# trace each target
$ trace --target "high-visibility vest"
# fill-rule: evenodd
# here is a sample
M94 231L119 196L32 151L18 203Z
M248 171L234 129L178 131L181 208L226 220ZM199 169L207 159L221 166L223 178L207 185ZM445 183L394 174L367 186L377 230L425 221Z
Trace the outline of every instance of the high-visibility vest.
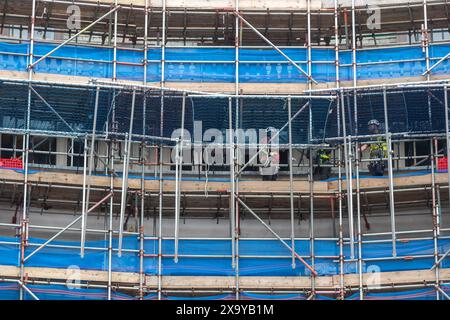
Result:
M387 144L383 138L381 137L377 137L377 143L370 144L370 153L372 154L377 151L381 151L383 153L383 157L387 155Z
M317 153L317 161L319 165L324 164L329 162L331 158L330 154L324 150L318 150Z

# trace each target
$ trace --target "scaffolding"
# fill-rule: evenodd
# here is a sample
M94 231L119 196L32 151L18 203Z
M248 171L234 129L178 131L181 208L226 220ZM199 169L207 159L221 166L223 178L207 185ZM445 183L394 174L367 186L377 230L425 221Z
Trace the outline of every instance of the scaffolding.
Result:
M12 147L0 145L0 152L23 159L23 171L0 169L0 198L14 210L12 223L0 222L1 236L15 233L16 239L1 238L0 245L19 252L19 264L0 266L0 282L17 284L20 299L39 298L35 285L65 285L71 277L65 268L30 265L31 258L58 250L86 259L89 254L99 252L106 256L103 271L81 268L76 288L105 290L105 299L114 299L119 292L136 299L225 295L236 299L293 294L308 299L366 299L377 293L430 289L436 300L449 299L450 270L444 265L449 253L450 222L447 218L450 195L450 173L437 170L450 149L447 60L450 54L431 55L435 44L447 45L449 25L447 1L421 1L380 6L381 14L386 13L378 32L362 24L371 14L354 0L349 7L336 0L328 7L309 0L306 7L287 10L242 9L238 0L229 8L176 7L177 1L161 0L157 8L147 0L138 5L121 1L60 1L30 0L13 7L14 1L2 1L1 40L28 44L24 75L2 70L0 77L6 103L1 107L15 123L10 126L4 118L0 133L13 139ZM255 176L260 149L250 158L245 151L249 146L239 130L252 124L253 103L277 113L256 125L277 127L283 135L279 148L287 153L278 181L259 182ZM89 63L96 60L56 54L61 49L75 43L78 47L109 48L111 60L100 62L111 66L110 78L64 77L40 73L39 66L51 59ZM184 132L195 125L194 104L205 110L198 118L221 117L227 140L218 144L230 161L211 172L210 165L192 159L191 148L202 153L212 144L185 137ZM279 55L273 64L291 66L302 83L257 83L242 81L242 49L271 50ZM234 81L226 83L177 81L166 77L171 63L230 64ZM389 50L391 37L406 39L407 48L418 48L424 53L420 59L377 62L358 62L358 54L364 50ZM375 66L388 67L394 63L418 63L420 71L414 76L372 80L359 80L360 68ZM377 143L379 138L386 141L387 178L367 178L363 165L374 160L360 152L362 145ZM219 275L164 272L169 259L175 268L188 258L197 261L226 261L232 270ZM202 47L232 50L233 61L178 61L170 58L171 49L193 49ZM185 219L226 221L226 237L180 235ZM256 276L247 270L247 262L268 267L270 259L288 261L293 274ZM331 47L334 58L323 63L334 69L334 76L325 82L314 75L317 48ZM328 165L336 179L320 181L315 178L314 152L329 149L333 157ZM62 17L68 5L76 5L89 14L83 17L81 30L68 30ZM117 271L116 264L129 255L137 257L138 272ZM373 285L370 264L403 263L395 270L378 272L377 284ZM382 121L383 133L371 134L364 129L368 120L375 117ZM197 241L228 250L187 251L184 247ZM119 61L124 49L143 54L142 62ZM140 69L139 81L122 78L124 67ZM291 58L288 49L305 49L306 61ZM50 209L49 220L33 223L36 207L41 215ZM259 229L246 238L241 229L257 222ZM62 224L53 224L50 215L72 216ZM102 228L88 226L95 213L103 222ZM371 232L370 219L388 230ZM41 43L52 44L46 53L34 51ZM431 243L430 251L410 248L421 243ZM428 261L414 269L403 265L413 261ZM337 264L336 273L322 270L327 263ZM370 251L378 245L390 248L377 255ZM156 63L158 81L148 80ZM285 234L277 230L276 219L285 224ZM426 153L416 154L417 144L427 146ZM399 152L408 145L414 148L413 155ZM324 253L323 244L333 245L333 253ZM280 245L274 250L264 254L261 248ZM77 244L57 241L66 235ZM426 223L414 223L414 216L425 219ZM88 239L103 240L99 245L92 244ZM149 53L158 48L158 60ZM180 135L171 135L171 130L180 128ZM320 230L331 225L330 234ZM48 150L39 150L39 146L48 144ZM343 70L351 75L342 80ZM41 155L47 159L34 164ZM424 165L428 172L417 173ZM245 60L250 65L259 61Z

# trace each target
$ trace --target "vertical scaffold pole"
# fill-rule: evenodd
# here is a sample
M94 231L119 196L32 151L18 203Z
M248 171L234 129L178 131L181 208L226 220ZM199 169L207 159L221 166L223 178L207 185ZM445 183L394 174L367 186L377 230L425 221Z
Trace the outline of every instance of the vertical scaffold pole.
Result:
M113 230L114 199L114 193L110 199L110 205L109 244L109 253L108 258L109 262L108 275L108 299L111 299L112 275L112 258L113 250L112 246ZM112 81L115 82L117 81L117 43L118 21L118 10L114 11L113 42L113 66ZM111 147L112 156L111 179L111 187L113 191L114 189L114 141ZM114 88L113 93L113 99L112 124L112 130L115 131L115 106L116 92ZM114 5L116 8L118 4L118 0L114 0ZM110 36L109 45L111 40L111 35Z
M430 37L428 27L428 19L427 0L423 0L423 17L424 17L423 21L424 21L422 33L423 41L423 48L425 52L425 70L428 71L430 70L430 56L429 47ZM430 130L432 127L432 122L431 97L429 93L429 91L427 95L428 111ZM431 76L431 72L426 72L426 81L430 81Z
M135 109L136 91L133 89L132 96L131 110L129 126L129 131L126 138L125 155L124 153L123 170L122 183L120 212L119 227L118 252L119 257L122 253L124 221L125 212L127 204L128 182L129 165L130 161L131 153L131 148L133 132L134 114Z
M362 242L361 219L361 214L360 191L360 170L359 149L359 145L357 140L355 140L354 150L355 156L355 164L356 186L357 210L357 230L358 252L358 264L359 286L359 290L360 300L364 300L363 287L363 275L362 270L363 266L362 255ZM356 92L354 90L354 95Z
M30 81L28 88L26 127L26 132L23 139L23 157L24 175L23 208L20 233L21 237L20 250L20 279L21 283L25 284L24 264L25 252L28 240L28 185L29 163L29 150L31 115L31 104L32 100L31 83ZM30 67L33 63L34 57L34 36L36 13L36 0L32 0L31 25L30 36L29 59L28 64ZM24 293L23 286L20 286L19 296L21 301L24 299ZM33 68L29 68L28 73L28 80L31 81L33 77Z
M344 98L344 94L341 90L341 102L342 130L343 136L345 168L346 178L347 197L348 219L349 230L350 246L350 258L354 260L354 233L353 210L353 193L352 188L353 188L351 152L351 150L347 144L347 140L350 140L350 137L347 137L346 130L345 105Z
M309 176L310 216L310 245L311 267L315 270L315 253L314 230L314 192L313 163L312 150L310 147L309 171L310 169ZM307 39L308 61L308 88L311 92L312 88L312 55L311 32L311 0L307 0ZM313 121L312 104L310 100L309 111L309 140L310 143L313 137ZM315 278L314 274L311 274L311 294L310 298L314 298L316 293L315 290Z
M430 141L430 161L432 184L431 182L432 202L432 222L433 232L434 262L436 266L435 271L435 277L436 299L440 301L440 293L438 289L440 283L439 278L439 272L440 268L438 262L439 258L438 253L438 246L439 224L439 217L438 206L436 202L436 193L439 192L438 186L436 183L436 179L435 170L437 166L437 159L436 154L438 151L437 139L433 137Z
M344 286L344 246L343 223L343 195L342 186L343 182L342 175L342 167L343 163L342 158L342 145L338 145L338 192L339 214L339 275L340 279L339 296L340 300L344 300L345 295ZM337 110L337 123L338 137L341 137L340 109L340 102L339 95L338 93L336 98Z
M145 230L144 226L145 206L145 198L146 194L145 185L146 147L145 138L142 139L141 148L141 203L139 231L140 243L140 278L139 280L140 296L141 301L144 297L145 272L144 267L145 245ZM144 15L144 70L143 81L144 87L147 83L148 55L148 26L149 4L149 0L145 0ZM146 137L146 122L147 114L146 110L147 102L147 96L145 90L143 93L143 110L142 128L143 136Z
M394 191L393 173L392 148L392 141L391 134L389 131L388 106L387 97L387 92L385 86L383 90L384 118L385 116L385 136L387 145L388 159L388 167L389 189L389 199L391 222L392 244L392 251L393 257L396 257L397 252L396 247L396 227L395 214Z
M163 236L162 232L163 214L163 169L164 171L163 162L164 157L163 153L164 149L162 143L160 143L159 150L159 210L158 243L158 300L162 300L162 258ZM165 86L165 66L166 44L166 0L162 0L162 34L160 46L161 46L161 81L160 85L161 89ZM161 91L160 110L160 136L163 137L164 135L164 112L165 102L164 91Z
M235 206L236 202L235 193L235 165L234 142L233 117L233 102L231 96L228 99L228 109L229 131L229 135L228 142L229 150L230 172L230 181L231 185L230 200L229 208L230 212L230 232L232 255L232 266L234 269L236 265L235 260L235 227L236 229L235 220Z
M148 18L149 12L149 0L145 0L144 15L144 43L143 64L143 72L144 70L143 79L143 84L146 85L147 83L148 57L148 32L149 16ZM144 127L145 125L145 107L144 109L144 117L143 121ZM145 94L144 96L144 107L145 105ZM145 127L144 128L145 131Z
M160 145L159 158L158 157L159 167L159 191L158 198L159 196L158 221L158 275L157 273L158 279L158 300L162 300L162 251L163 237L162 230L163 208L163 156L162 145Z
M362 245L361 222L361 212L360 189L360 177L359 173L360 169L360 156L358 139L356 137L354 145L355 173L356 177L356 197L357 219L357 230L358 252L358 263L359 287L360 301L364 298L363 292L362 263ZM355 0L352 0L352 55L353 87L353 96L354 118L354 135L357 137L359 133L358 126L358 111L357 86L357 56L356 21L356 17ZM352 150L352 146L350 143L350 150Z
M447 153L446 151L447 159L447 167L449 168L447 171L448 190L448 194L449 204L450 206L450 141L449 120L449 112L448 107L449 109L448 102L448 88L445 84L443 88L444 92L444 104L445 116L445 120L446 132L445 130L446 138L446 145Z
M114 83L117 79L117 42L118 22L118 11L117 9L114 13L114 28L113 47L113 81ZM118 0L114 0L114 5L116 9L118 5Z
M116 137L112 136L111 135L112 139L110 141L110 173L110 190L112 194L109 200L109 226L108 235L109 239L108 250L108 300L111 300L112 296L112 266L113 244L113 237L114 229L113 231L114 211L114 182L115 168L114 164L115 158L115 149ZM116 131L116 97L117 99L115 88L112 92L112 97L111 127L111 131L114 132ZM109 128L109 119L107 119L107 128Z
M140 299L142 300L144 296L143 288L145 281L144 261L145 249L145 234L144 225L145 203L145 165L146 159L145 155L146 149L145 139L143 138L141 146L141 208L139 232L140 240L140 277L139 281L140 295ZM148 55L148 30L149 0L145 0L144 9L144 47L143 62L144 66L143 71L143 81L144 87L147 83ZM144 90L143 97L143 111L142 128L143 136L145 137L146 133L146 115L147 97Z
M355 18L356 20L355 9L355 0L352 0L351 8L352 12L352 70L353 74L352 78L353 82L353 87L356 92L357 80L357 70L356 49L356 23Z
M167 16L166 9L167 11L166 4L166 0L163 0L162 5L163 5L162 12L162 28L161 49L161 87L165 87L165 70L166 44L166 24Z
M113 252L112 248L113 232L113 226L114 204L114 146L112 140L109 143L109 166L110 184L110 188L111 196L109 200L109 216L108 239L108 300L111 300L112 296L112 256Z
M235 20L235 100L236 98L235 105L235 119L236 117L235 123L237 143L238 144L236 150L235 155L236 161L235 160L236 168L239 172L240 157L241 158L240 150L239 123L240 101L239 96L240 92L239 77L239 54L241 42L240 39L240 20L236 15ZM236 200L235 204L235 228L234 232L235 250L235 297L238 301L240 297L239 270L239 243L240 221L240 207L238 202ZM239 176L234 176L235 191L238 196L239 194ZM235 0L235 8L236 12L240 13L240 5L239 0Z
M339 217L339 277L340 281L339 292L339 299L344 300L345 295L344 280L344 247L343 224L343 196L342 185L343 181L342 176L342 145L338 145L338 195ZM339 48L339 13L338 0L334 0L334 16L335 60L335 74L336 88L340 89L340 81ZM339 91L337 91L336 100L337 126L337 136L341 138L340 102L339 95Z
M315 269L315 253L314 230L314 181L313 174L314 170L313 157L313 150L310 146L309 168L309 187L310 209L310 222L309 229L310 251L311 265L312 269ZM311 273L311 292L310 299L314 299L316 295L315 277L314 273ZM311 111L311 106L310 109Z
M165 87L165 69L166 65L165 61L166 51L166 22L167 18L166 5L166 0L163 0L162 3L163 7L162 8L162 23L161 27L162 33L160 44L161 50L161 74L160 85L161 89ZM160 110L160 136L163 137L164 135L164 120L165 98L165 91L161 90ZM165 149L162 147L158 150L161 152Z
M186 96L186 92L183 92L182 104L181 119L181 140L177 141L176 162L176 182L175 199L175 219L174 252L174 260L176 264L178 262L179 240L179 231L180 209L181 187L183 156L184 129L185 125L185 116Z
M296 265L295 260L296 258L294 253L295 251L295 233L294 224L295 220L294 205L294 197L293 174L293 164L292 131L292 121L291 117L292 113L292 103L290 95L288 98L288 121L289 151L289 180L290 202L290 213L291 233L291 237L292 259L292 268L295 269Z
M144 292L143 288L145 281L144 259L145 251L144 241L145 241L144 217L145 213L145 198L146 194L145 185L145 175L146 153L146 145L144 137L141 143L141 155L140 159L141 165L141 186L140 209L139 237L140 249L139 253L140 265L140 277L139 281L140 295L140 299L142 300L144 296ZM146 133L146 127L145 123L147 119L143 115L143 136L145 137ZM143 114L145 115L145 111L146 105L145 101L146 97L146 93L144 91L143 96Z
M98 110L100 89L98 86L96 89L95 103L94 110L93 123L89 153L88 172L87 177L83 177L86 179L86 188L85 190L86 194L83 198L84 200L82 210L81 235L81 244L80 255L83 259L85 251L86 232L87 222L87 214L89 207L90 199L91 177L94 164L94 157L95 143L97 123Z
M339 73L340 69L339 62L339 15L338 4L338 0L334 0L334 29L335 47L334 45L335 51L335 70L336 76L335 74L336 88L339 89L340 87L340 77ZM339 100L338 96L336 100Z

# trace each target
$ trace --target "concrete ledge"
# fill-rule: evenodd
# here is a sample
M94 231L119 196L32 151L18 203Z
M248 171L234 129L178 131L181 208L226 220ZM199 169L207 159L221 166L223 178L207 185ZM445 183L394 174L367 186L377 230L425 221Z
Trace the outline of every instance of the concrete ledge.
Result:
M243 94L296 95L300 95L309 89L307 83L242 83L238 85ZM193 82L166 82L165 87L170 89L200 91L206 93L235 94L235 83ZM33 80L46 82L63 85L79 85L81 86L88 85L93 78L74 76L69 76L54 74L37 73L33 75ZM426 77L419 76L415 77L410 77L382 79L358 80L358 86L367 86L382 85L399 84L425 81ZM10 71L0 70L0 78L4 80L10 79L13 80L28 80L28 76L27 72L17 71ZM335 81L320 83L312 87L313 90L328 89L335 88ZM434 75L430 77L430 81L446 80L450 79L448 75ZM116 82L128 85L142 85L142 82L136 81L127 81L119 80ZM342 81L339 85L343 88L353 86L352 81ZM158 87L161 86L159 82L150 82L146 85ZM100 78L95 78L100 81L110 82L112 79Z

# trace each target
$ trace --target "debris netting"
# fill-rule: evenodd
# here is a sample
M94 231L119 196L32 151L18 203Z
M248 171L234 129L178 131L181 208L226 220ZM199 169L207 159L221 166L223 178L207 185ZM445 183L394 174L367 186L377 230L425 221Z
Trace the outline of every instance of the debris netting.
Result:
M387 90L386 96L388 120L385 119L383 92L379 89L375 90L361 90L356 94L357 109L355 109L353 92L346 92L339 101L328 96L314 99L292 98L291 116L297 115L292 123L293 144L320 143L342 135L342 113L345 115L346 134L355 136L368 134L367 123L374 118L380 122L382 132L387 122L391 133L428 133L445 132L445 98L443 88L406 88ZM29 130L38 134L54 133L81 137L92 132L96 97L96 89L91 87L75 87L37 84L32 87L39 95L31 93ZM181 128L182 99L179 93L171 95L167 94L162 99L159 92L140 92L136 92L133 122L133 139L140 140L142 135L154 141L159 137L172 138L177 129ZM232 98L232 125L239 128L250 134L253 130L257 133L268 128L283 129L279 135L279 143L288 144L288 135L286 127L288 116L287 98L239 98L238 109L235 105L236 100ZM226 131L229 127L229 99L225 97L201 97L189 96L186 102L184 127L190 135L191 141L201 141L210 129L219 130L226 139ZM99 90L97 124L97 134L110 134L115 131L122 139L130 129L133 95L130 90L103 88ZM27 131L27 123L29 88L26 83L0 82L0 130ZM341 132L338 131L338 119L340 119ZM311 109L305 106L308 101Z

